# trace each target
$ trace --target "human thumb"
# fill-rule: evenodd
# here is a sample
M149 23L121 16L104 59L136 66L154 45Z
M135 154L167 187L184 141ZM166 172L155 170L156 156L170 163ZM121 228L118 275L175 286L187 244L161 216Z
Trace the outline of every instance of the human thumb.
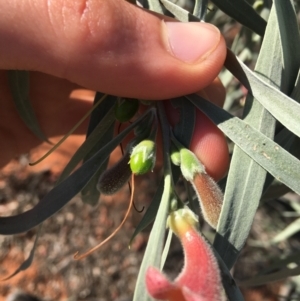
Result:
M199 23L182 23L149 12L123 0L53 0L49 1L12 0L1 2L0 7L0 69L18 69L35 70L67 79L84 87L115 95L151 99L164 99L198 91L209 84L217 75L223 64L226 52L225 43L218 29L209 24Z

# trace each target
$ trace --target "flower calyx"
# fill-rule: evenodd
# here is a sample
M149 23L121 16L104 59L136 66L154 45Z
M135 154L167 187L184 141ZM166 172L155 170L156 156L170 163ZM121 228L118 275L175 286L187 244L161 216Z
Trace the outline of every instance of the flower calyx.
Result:
M147 139L142 141L134 147L130 156L130 158L129 162L130 168L133 174L137 175L141 175L153 170L154 166L155 166L156 156L156 148L155 143L153 140Z

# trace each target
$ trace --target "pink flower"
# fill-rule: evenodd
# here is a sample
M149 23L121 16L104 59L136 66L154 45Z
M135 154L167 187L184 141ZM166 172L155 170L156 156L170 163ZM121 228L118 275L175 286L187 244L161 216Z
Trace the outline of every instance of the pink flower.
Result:
M223 294L219 270L217 262L209 245L197 230L197 220L193 212L187 208L184 208L171 213L168 219L168 225L181 241L184 250L185 262L183 270L173 282L171 281L162 273L158 269L151 267L147 270L146 277L146 286L149 293L152 297L159 300L178 301L221 301Z

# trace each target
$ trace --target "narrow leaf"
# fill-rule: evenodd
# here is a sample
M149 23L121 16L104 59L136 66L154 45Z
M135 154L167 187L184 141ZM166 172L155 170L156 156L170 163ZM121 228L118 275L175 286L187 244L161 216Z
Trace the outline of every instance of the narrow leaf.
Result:
M237 78L250 89L249 91L271 114L286 127L295 134L300 137L300 123L299 119L300 113L300 104L294 100L273 87L269 84L261 79L237 58L235 57L237 64L232 64L233 55L230 55L230 64L227 60L226 67L236 76L240 76L243 78Z
M170 229L169 228L168 234L164 247L161 258L160 270L162 270L165 264L167 258L167 254L168 255L171 244L173 231Z
M103 172L107 169L108 161L109 163L109 158L106 158L108 159L104 160L99 169L90 180L82 190L81 193L81 197L83 202L91 205L94 206L98 203L100 197L100 193L98 189L97 190L97 185L99 178ZM107 144L107 143L113 139L115 126L114 122L113 122L110 127L103 135L99 140L97 144L94 146L90 153L88 153L85 157L85 158L84 162L88 160L88 158L92 157L102 146ZM101 158L99 164L99 166L101 162Z
M275 198L280 196L284 194L289 191L291 190L279 181L274 179L273 175L268 174L266 178L264 186L263 199ZM300 150L298 156L294 153L293 152L295 141L295 139L299 139L299 138L295 136L295 135L285 128L283 128L280 132L276 134L274 141L277 143L291 154L295 156L296 158L300 159ZM298 151L298 146L297 149Z
M291 189L279 181L277 180L270 181L270 185L268 182L267 184L268 178L268 176L266 180L267 185L265 185L264 189L265 189L263 194L262 199L263 200L269 200L277 198L291 191ZM271 175L271 180L274 179ZM266 187L267 187L266 190L265 187Z
M246 89L250 92L251 90L250 82L249 81L236 56L229 48L227 48L227 52L224 64L224 67L233 74Z
M13 100L17 110L20 116L26 125L32 132L34 134L41 140L50 143L46 136L44 134L40 127L37 119L29 99L29 71L12 70L8 70L7 73L9 85L12 95Z
M291 94L291 98L295 99L299 104L300 100L300 70L299 68L298 73L296 81L295 86Z
M244 301L243 295L242 294L240 290L232 276L226 265L218 253L214 248L214 254L217 258L221 274L221 277L223 285L225 291L229 301Z
M108 95L104 98L105 94L100 92L97 92L94 99L93 105L95 108L90 115L90 119L86 135L86 138L90 135L106 115L106 114L115 104L117 100L117 96Z
M173 14L179 21L183 22L187 22L194 21L198 22L201 20L195 16L179 6L168 0L160 0L161 2L167 10Z
M115 96L108 95L94 111L92 112L87 132L86 141L88 138L106 116L106 113L114 107L116 103L118 98ZM94 175L81 192L81 197L83 202L95 206L98 202L100 197L100 193L96 186L99 178L102 173L106 170L108 163L109 159L105 160L99 169ZM112 122L108 128L103 128L101 132L98 128L99 136L96 143L93 140L94 145L89 152L87 152L83 159L83 163L93 156L102 146L106 144L113 139L115 122ZM94 106L100 101L104 94L97 91L94 101ZM113 118L112 114L110 118ZM88 145L91 142L87 142ZM113 112L110 113L113 114Z
M204 20L205 18L208 4L208 0L195 0L194 10L193 11L193 15L200 19L200 20Z
M179 123L175 125L174 130L173 132L178 141L184 145L185 147L189 148L194 131L196 115L195 107L183 97L179 97L181 98L172 99L171 101L172 105L180 111L180 119Z
M153 266L159 268L161 263L161 258L164 240L166 221L169 210L169 204L172 186L171 175L170 150L169 139L170 139L169 132L169 125L166 116L163 103L159 102L157 105L161 127L163 142L164 176L164 189L161 201L159 208L149 239L142 263L140 269L134 294L133 301L149 301L152 299L146 294L145 279L145 275L147 270L149 266Z
M148 4L148 8L152 11L162 14L164 13L163 10L162 6L159 0L147 0Z
M279 31L280 29L280 36L283 58L283 80L282 87L281 91L289 95L293 90L295 81L297 77L298 72L300 65L300 40L297 17L296 13L294 9L294 5L292 0L274 0L273 4L275 8L277 16Z
M287 266L291 263L298 263L300 260L300 251L296 252L287 256L285 255L282 257L274 259L275 261L267 266L259 275L264 275L269 274L277 270L279 270L286 267Z
M292 236L300 231L300 218L298 219L297 219L290 224L282 231L273 238L270 243L275 244L276 244L282 241L286 240Z
M134 294L133 301L150 301L151 299L146 292L145 281L145 277L148 267L152 266L160 268L162 250L163 248L166 224L166 220L169 208L169 199L171 191L171 179L170 175L166 175L164 181L164 190L158 212L151 232L149 238L147 246L142 263L140 269Z
M263 285L272 282L283 280L289 277L296 276L300 275L300 266L298 266L294 268L289 268L287 267L277 272L265 275L257 275L252 278L248 280L238 282L238 286L239 285L243 287L251 287Z
M86 155L94 148L97 143L109 129L113 123L115 119L114 116L114 110L112 107L106 114L102 121L98 124L94 130L77 150L68 163L61 174L60 177L57 182L58 183L62 182L75 168Z
M273 141L265 136L245 122L227 112L201 97L194 94L186 96L193 104L203 112L237 145L246 153L259 164L277 179L279 180L299 194L300 192L300 183L299 179L300 161L286 151Z
M32 163L29 163L29 165L36 165L47 157L63 143L69 136L73 134L76 129L85 121L92 112L101 102L99 102L94 106L87 112L85 114L75 125L64 137L60 139L58 143L57 143L45 154L39 159L36 161ZM102 99L103 100L108 95L104 95Z
M36 206L29 210L18 215L6 217L0 217L0 234L7 235L15 234L25 232L40 224L59 210L64 206L78 193L79 193L101 166L99 163L101 157L104 162L114 148L126 137L129 132L143 120L147 115L153 113L153 109L150 109L147 113L139 118L109 143L102 148L90 159L70 176L51 190Z
M19 272L24 271L30 267L33 261L34 255L38 240L39 237L41 232L42 225L40 225L37 231L35 240L32 248L27 259L16 269L13 273L6 277L1 279L0 280L1 281L9 280L10 279L19 273Z
M259 16L253 8L247 1L243 0L211 0L217 6L224 12L245 26L249 28L258 34L258 35L263 36L265 32L266 22L263 18Z
M233 153L225 191L224 200L221 214L214 243L215 247L229 269L233 266L239 253L247 240L262 193L267 172L241 149L235 145ZM281 48L274 48L273 43L279 40L279 33L277 24L277 20L274 8L270 15L265 37L259 55L255 71L268 80L272 85L277 86L281 85L282 74L280 66L282 66L282 58ZM251 94L248 94L245 105L244 114L244 120L267 137L273 139L275 130L276 120ZM270 66L276 65L276 69L271 68Z

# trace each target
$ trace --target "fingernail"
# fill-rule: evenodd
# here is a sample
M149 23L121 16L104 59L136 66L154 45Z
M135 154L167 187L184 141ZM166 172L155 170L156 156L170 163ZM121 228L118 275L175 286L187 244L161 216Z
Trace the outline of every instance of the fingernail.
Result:
M220 33L216 27L210 24L206 23L191 22L187 23L175 22L165 22L167 28L167 32L170 48L174 56L183 61L191 63L203 58L213 51L217 45L220 39Z

